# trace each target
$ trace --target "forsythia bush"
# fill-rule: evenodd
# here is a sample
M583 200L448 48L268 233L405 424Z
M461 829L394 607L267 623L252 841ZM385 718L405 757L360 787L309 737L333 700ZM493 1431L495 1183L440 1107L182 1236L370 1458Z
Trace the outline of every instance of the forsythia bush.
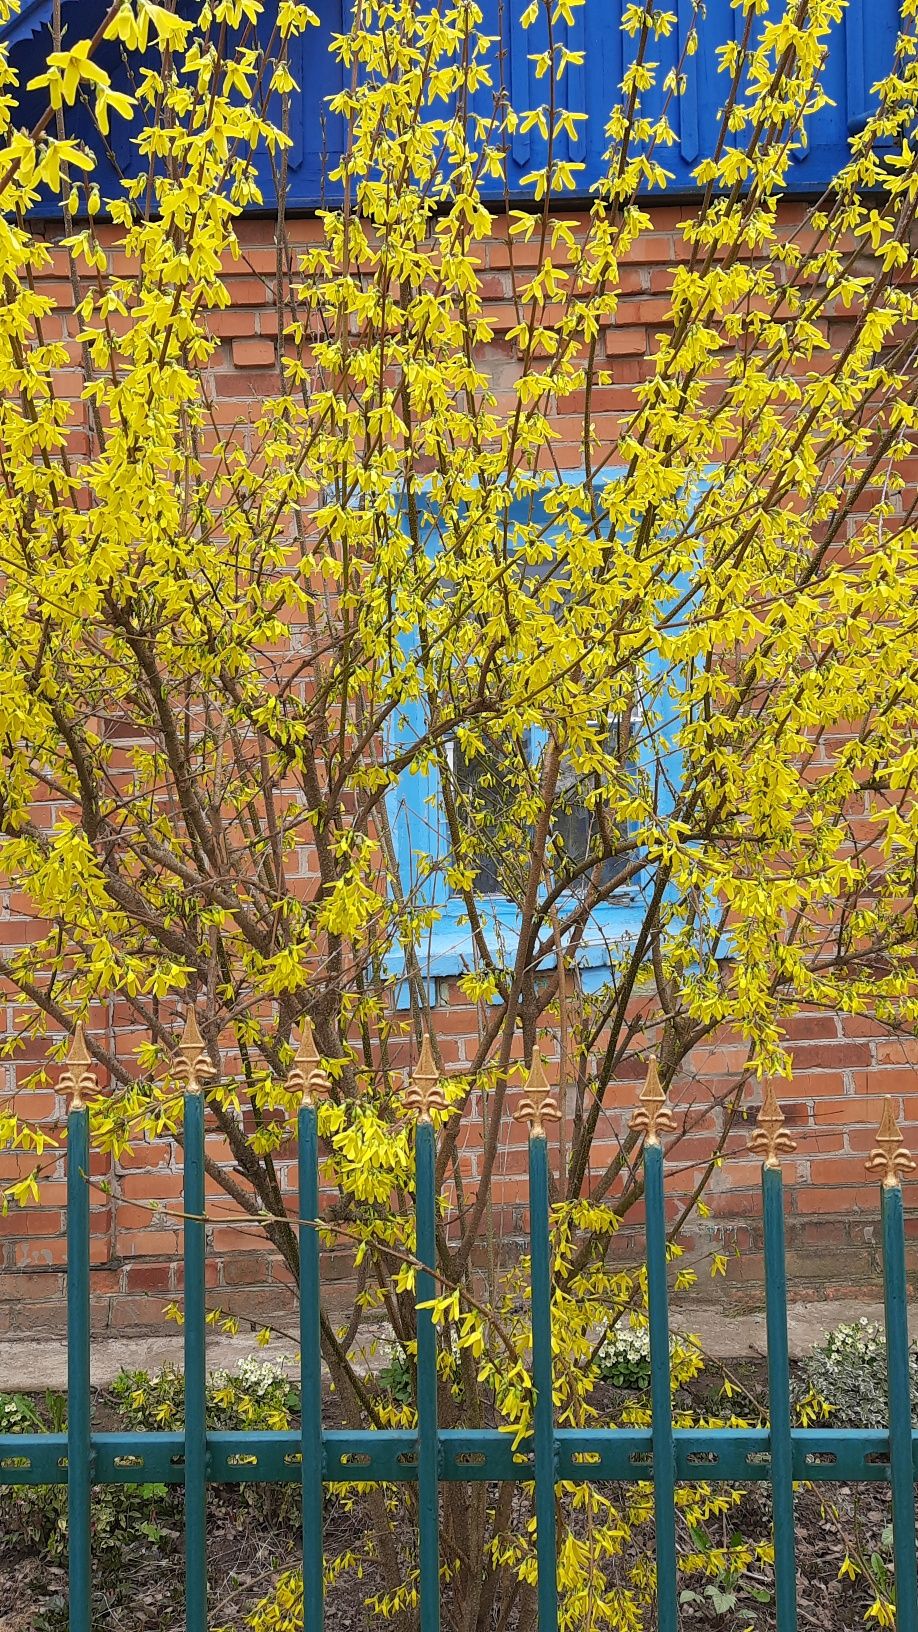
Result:
M603 177L576 217L578 119L565 106L572 0L532 0L537 107L512 107L477 5L365 0L332 48L346 69L333 109L347 131L315 237L296 250L283 204L294 83L289 45L317 22L297 0L213 0L178 11L150 0L116 0L92 38L62 37L30 89L47 107L29 130L14 69L0 53L0 572L0 871L34 913L25 945L0 957L15 1020L9 1054L103 1011L128 1040L115 1048L91 1034L108 1085L91 1106L95 1144L115 1156L146 1134L178 1133L177 1015L196 1002L213 1070L207 1106L232 1158L210 1174L298 1273L279 1172L290 1152L297 1098L287 1086L295 1023L310 1015L332 1090L320 1116L331 1234L355 1248L359 1294L345 1332L324 1321L325 1354L348 1422L409 1423L411 1403L373 1401L347 1357L361 1324L382 1316L403 1353L413 1345L412 1149L400 1073L424 1027L438 1034L430 992L444 944L464 946L459 980L478 1032L439 1119L442 1421L525 1428L531 1408L525 1266L504 1274L491 1220L513 1095L539 1034L558 1036L568 1112L553 1178L558 1420L593 1421L597 1330L644 1303L641 1278L616 1267L614 1232L641 1196L634 1137L607 1144L607 1089L654 1047L666 1085L683 1080L691 1052L726 1024L749 1045L747 1063L724 1088L696 1197L719 1160L750 1075L788 1072L787 1024L803 1003L915 1026L918 537L906 474L916 422L914 219L917 195L915 0L905 0L895 62L834 186L797 221L780 210L783 183L825 95L819 76L842 0L739 1L735 39L721 44L722 129L677 231L668 310L626 410L604 351L629 259L666 187L672 111L693 69L701 7L672 74L661 76L654 52L676 19L652 3L624 8L625 75L610 92ZM562 1624L638 1629L653 1618L649 1495L581 1487L560 1492ZM457 1632L535 1625L533 1527L511 1492L446 1487L443 1500L444 1597ZM253 155L267 153L276 183L277 386L231 427L217 414L212 373L246 206L262 201ZM372 1613L400 1618L414 1603L410 1490L371 1492L363 1546L329 1568L369 1572ZM37 1194L51 1139L20 1099L0 1108L0 1140L23 1157L6 1206ZM678 1497L684 1570L710 1574L725 1560L694 1539L737 1500L696 1486ZM501 180L515 131L540 140L526 204L497 226L482 189ZM482 244L497 230L507 248L516 320L497 343L484 294ZM124 120L131 129L132 166L103 198L93 158ZM76 316L65 339L43 279L64 252ZM116 85L96 60L99 39L117 41L129 71ZM96 122L96 148L72 132L77 107ZM557 428L560 414L578 426L572 467ZM474 1185L460 1159L471 1133L481 1149ZM675 1383L689 1380L698 1357L676 1350Z

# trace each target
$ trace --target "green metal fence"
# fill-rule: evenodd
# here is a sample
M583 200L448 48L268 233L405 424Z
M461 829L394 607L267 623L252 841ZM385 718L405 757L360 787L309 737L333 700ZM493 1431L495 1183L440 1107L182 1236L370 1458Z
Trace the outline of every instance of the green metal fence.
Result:
M653 1065L631 1125L643 1137L652 1412L650 1429L556 1428L552 1405L551 1268L546 1122L559 1113L542 1071L535 1069L519 1109L528 1118L532 1306L533 1432L521 1442L498 1430L438 1430L436 1335L428 1304L435 1294L435 1139L430 1109L444 1103L426 1048L405 1101L416 1111L416 1197L418 1430L328 1431L322 1425L319 1293L319 1153L315 1096L322 1072L297 1065L295 1078L303 1097L298 1127L302 1419L299 1432L207 1432L205 1422L205 1290L204 1091L208 1065L192 1015L182 1043L187 1083L184 1105L184 1329L185 1423L184 1432L92 1433L90 1396L89 1129L83 1094L92 1080L83 1036L79 1032L62 1083L73 1094L67 1129L68 1432L0 1436L0 1483L68 1485L70 1632L91 1632L91 1506L93 1485L151 1482L185 1486L186 1628L206 1632L208 1613L205 1536L207 1483L301 1483L305 1632L323 1629L323 1486L329 1482L419 1482L420 1632L437 1632L440 1622L438 1486L446 1482L514 1481L535 1484L539 1632L556 1632L558 1621L555 1514L556 1481L652 1481L654 1488L658 1632L676 1632L679 1619L674 1495L677 1482L769 1482L773 1500L776 1632L795 1632L797 1625L793 1482L887 1482L892 1494L896 1607L898 1632L918 1632L914 1493L918 1442L911 1423L902 1174L915 1166L901 1140L888 1100L868 1167L880 1180L888 1371L889 1432L792 1428L788 1358L782 1153L792 1148L773 1092L768 1092L751 1145L762 1157L770 1428L674 1430L672 1423L663 1150L659 1134L673 1124Z

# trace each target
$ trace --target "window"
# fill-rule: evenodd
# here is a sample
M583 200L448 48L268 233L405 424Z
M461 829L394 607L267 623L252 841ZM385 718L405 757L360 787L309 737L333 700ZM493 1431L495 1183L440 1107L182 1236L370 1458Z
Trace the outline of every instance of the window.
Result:
M443 735L436 749L402 774L389 796L388 808L401 887L427 916L417 955L424 974L432 980L474 968L477 962L464 891L472 890L481 925L499 963L508 963L516 952L522 893L529 870L527 849L548 742L544 729L528 724L498 740L487 716L480 722L459 704L454 712L464 723ZM576 955L585 988L598 987L606 978L614 948L633 939L644 917L643 897L649 881L645 870L636 870L627 830L617 826L609 791L616 764L629 783L642 771L664 805L670 805L678 770L669 754L665 765L649 758L640 698L623 696L621 707L601 721L594 718L562 755L547 847L544 888L552 893L560 916L574 911L591 886L602 894L578 940ZM545 550L530 553L520 571L538 575L543 591L553 575L551 544L563 523L556 519L557 504L536 493L509 506L510 520L537 525ZM423 703L404 704L393 724L393 743L424 740L427 726ZM540 598L546 616L567 614L569 605L561 588ZM425 546L431 559L445 543L434 517ZM392 954L389 971L397 977L405 967L398 952ZM589 754L598 729L604 754ZM450 584L440 577L440 592L449 597ZM449 716L448 698L441 712Z
M617 833L611 831L603 778L597 770L579 772L567 754L561 760L546 857L555 881L567 882L571 894L582 897L592 876L603 886L612 886L617 875L625 870L623 857L608 853ZM474 826L478 843L473 860L474 890L483 897L498 897L506 885L504 844L513 834L513 796L502 776L513 756L512 745L487 739L480 752L467 753L455 737L447 743L446 761L450 792L461 814L467 818L462 827ZM539 768L538 734L527 730L520 743L522 757L532 772ZM612 758L619 752L619 721L605 735L606 750Z
M455 802L460 811L474 820L480 844L479 852L473 860L474 889L477 894L492 898L500 895L502 887L500 860L503 830L510 818L506 790L501 778L501 767L508 755L507 745L489 741L482 752L474 754L465 751L457 737L451 737L446 745L448 773ZM529 747L527 734L523 749Z

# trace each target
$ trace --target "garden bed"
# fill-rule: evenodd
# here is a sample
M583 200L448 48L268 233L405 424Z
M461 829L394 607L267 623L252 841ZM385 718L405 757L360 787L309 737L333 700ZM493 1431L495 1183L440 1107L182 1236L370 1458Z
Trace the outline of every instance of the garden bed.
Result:
M264 1504L242 1499L238 1488L211 1492L208 1515L208 1560L213 1608L211 1625L231 1632L247 1632L248 1617L284 1571L298 1564L299 1528L293 1505L283 1518L266 1511ZM850 1487L801 1491L796 1498L800 1626L835 1632L861 1627L871 1599L859 1584L837 1578L847 1550L844 1541L827 1532L824 1501L828 1498L837 1509L840 1534L849 1530L879 1537L889 1521L888 1492L874 1485L855 1494ZM154 1542L142 1534L126 1535L116 1564L95 1573L94 1632L183 1632L181 1499L160 1514L160 1534ZM0 1537L0 1632L67 1632L67 1583L64 1559L49 1563L38 1546L31 1548L6 1535ZM747 1627L767 1632L775 1625L769 1574L762 1570L732 1599L730 1584L725 1581L720 1611L711 1597L683 1604L681 1621L685 1630L719 1628L731 1632ZM368 1632L380 1622L363 1607L364 1587L348 1578L327 1595L326 1632ZM741 1528L755 1539L766 1533L769 1506L761 1487L751 1489L740 1510ZM342 1552L359 1538L356 1524L331 1510L325 1541L329 1552Z
M94 1507L94 1632L184 1632L182 1492L179 1488L126 1486L97 1491ZM886 1590L889 1586L889 1495L886 1487L819 1485L798 1489L796 1504L800 1626L835 1632L862 1626L874 1595L864 1579L849 1579L845 1559L864 1559ZM208 1500L208 1572L211 1591L211 1627L222 1632L246 1632L255 1607L299 1561L299 1496L296 1486L211 1487ZM0 1632L67 1632L67 1588L64 1490L20 1493L0 1489ZM738 1580L730 1570L681 1578L683 1632L770 1632L774 1619L771 1570L755 1563ZM93 1402L96 1428L153 1427L149 1413L173 1410L181 1385L177 1376L147 1399L128 1379L116 1391L100 1391ZM327 1632L369 1632L381 1622L363 1603L374 1584L372 1563L359 1578L346 1572L327 1594ZM746 1486L739 1507L710 1530L709 1546L728 1548L736 1535L756 1544L771 1534L768 1486ZM369 1515L331 1495L326 1506L326 1558L357 1550ZM756 1399L765 1395L763 1366L749 1362L733 1373L733 1385ZM286 1381L280 1379L265 1396L261 1428L283 1401L296 1412ZM23 1405L58 1429L62 1418L60 1402L48 1398ZM601 1414L612 1416L624 1396L607 1385ZM710 1409L714 1384L708 1373L696 1402L700 1412ZM226 1396L216 1427L241 1426L232 1419L234 1402ZM451 1632L448 1598L444 1597L444 1632ZM683 1533L679 1550L698 1545ZM330 1421L335 1421L335 1399L330 1400Z

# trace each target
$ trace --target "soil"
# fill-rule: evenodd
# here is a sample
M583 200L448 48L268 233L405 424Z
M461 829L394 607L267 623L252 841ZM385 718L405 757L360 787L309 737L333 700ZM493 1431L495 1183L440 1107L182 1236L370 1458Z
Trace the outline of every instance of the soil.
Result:
M891 1518L888 1489L878 1484L855 1487L825 1484L798 1489L796 1501L799 1628L838 1632L862 1627L872 1597L862 1582L838 1578L846 1553L865 1555L879 1573L887 1569L890 1549L883 1537ZM284 1571L299 1567L299 1496L295 1487L211 1487L208 1510L208 1565L212 1632L247 1632L248 1617ZM93 1632L184 1632L181 1491L174 1490L126 1513L113 1542L99 1549L94 1568ZM67 1584L65 1544L50 1549L23 1535L21 1522L15 1523L10 1491L0 1491L0 1632L67 1632ZM775 1620L770 1569L753 1567L731 1600L729 1580L715 1586L727 1599L703 1594L704 1582L693 1576L682 1579L681 1632L772 1632ZM382 1623L363 1601L376 1584L369 1569L358 1579L344 1575L327 1593L326 1632L370 1632ZM766 1485L750 1485L724 1533L712 1537L715 1546L738 1534L754 1542L769 1538L770 1504ZM326 1558L360 1547L363 1516L330 1495L326 1506ZM448 1598L444 1598L443 1632L451 1632ZM761 1381L749 1371L746 1376L754 1387ZM106 1416L104 1401L100 1401L99 1420ZM684 1535L681 1542L688 1551L693 1543Z
M299 1536L296 1519L269 1523L256 1506L219 1492L212 1496L208 1518L208 1564L213 1608L211 1626L221 1632L245 1632L248 1616L284 1570L297 1567ZM177 1524L166 1527L156 1547L140 1536L125 1546L118 1568L95 1573L93 1632L183 1632L181 1509L176 1507ZM845 1544L827 1533L823 1497L811 1489L797 1495L799 1626L826 1632L845 1632L862 1627L870 1599L859 1583L838 1580ZM67 1621L67 1579L64 1561L51 1562L5 1538L0 1543L0 1632L65 1632ZM775 1625L768 1570L760 1569L749 1578L751 1588L769 1599L761 1604L744 1589L735 1606L719 1611L708 1601L682 1604L682 1632L769 1632ZM877 1486L861 1492L856 1512L854 1493L847 1487L832 1489L840 1530L878 1537L890 1519L886 1492ZM326 1632L368 1632L381 1622L363 1606L367 1583L347 1579L328 1592L326 1610ZM758 1537L767 1533L767 1503L755 1489L744 1504L743 1530ZM358 1539L353 1521L336 1522L333 1514L326 1530L328 1553L336 1553Z

